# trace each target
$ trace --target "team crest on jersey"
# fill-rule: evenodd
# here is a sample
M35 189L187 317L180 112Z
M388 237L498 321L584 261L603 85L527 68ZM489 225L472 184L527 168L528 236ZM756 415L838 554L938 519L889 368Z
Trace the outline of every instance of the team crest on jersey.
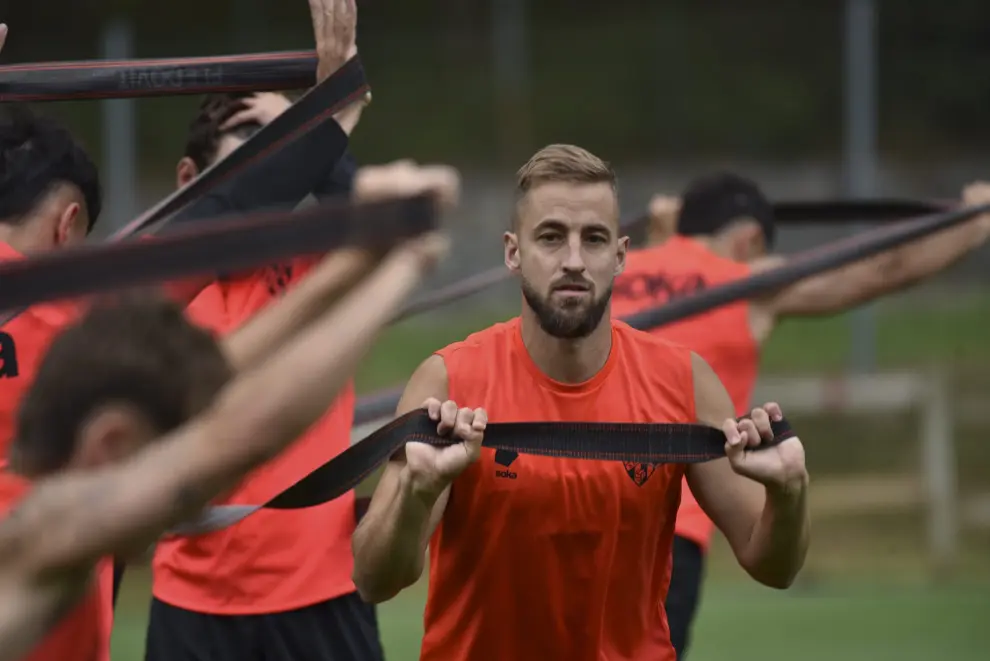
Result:
M624 466L626 471L629 476L637 486L643 486L655 471L658 464L652 463L644 463L624 462Z

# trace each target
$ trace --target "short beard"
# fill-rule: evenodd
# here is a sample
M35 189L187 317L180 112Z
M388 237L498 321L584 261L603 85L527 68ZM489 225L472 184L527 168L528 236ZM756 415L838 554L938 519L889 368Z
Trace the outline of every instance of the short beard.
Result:
M552 337L571 340L587 337L599 326L606 312L612 293L612 285L597 299L593 300L586 310L580 315L567 314L566 311L553 307L549 301L549 296L542 299L535 289L526 279L521 278L521 289L526 302L536 315L542 330Z

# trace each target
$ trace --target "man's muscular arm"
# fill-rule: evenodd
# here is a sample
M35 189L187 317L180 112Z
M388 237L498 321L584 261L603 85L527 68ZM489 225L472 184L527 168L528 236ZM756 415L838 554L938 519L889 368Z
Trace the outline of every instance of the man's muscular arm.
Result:
M390 458L374 492L368 510L355 531L352 542L355 561L353 579L362 598L371 603L387 601L419 579L424 569L428 542L442 517L449 495L449 486L438 493L416 492L410 478L404 450ZM415 371L407 384L396 411L397 417L421 407L423 402L431 398L444 402L448 395L447 373L443 359L438 355L431 355Z
M757 302L755 310L777 317L834 314L868 302L880 296L904 289L946 269L974 250L984 245L990 237L990 215L982 215L954 227L838 269L804 279ZM967 206L976 206L990 202L990 184L975 184L964 189L963 199ZM785 258L773 255L753 263L754 273L778 267L786 262Z
M65 474L39 481L10 518L0 523L0 569L5 575L12 571L41 582L90 566L96 559L112 554L124 555L147 546L163 532L207 504L210 499L236 485L244 474L273 457L302 433L330 405L378 333L419 280L423 272L445 249L445 242L434 236L397 248L373 274L348 294L345 300L253 369L238 375L217 397L211 409L122 463L94 471Z
M790 586L804 562L810 538L810 529L807 502L807 476L776 486L765 486L737 472L726 458L690 465L687 472L689 487L702 508L726 537L740 565L755 579L765 585L782 589ZM722 429L725 420L735 418L732 402L724 387L709 365L696 354L692 354L697 422ZM774 452L769 448L760 452Z

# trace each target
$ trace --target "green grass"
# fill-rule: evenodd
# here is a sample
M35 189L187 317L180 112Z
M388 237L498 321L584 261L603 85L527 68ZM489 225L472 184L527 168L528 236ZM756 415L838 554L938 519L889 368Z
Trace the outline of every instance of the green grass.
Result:
M985 626L990 609L990 584L974 585L907 586L831 584L823 589L776 592L759 586L732 581L708 583L694 634L692 661L732 659L736 661L837 661L930 661L941 653L956 661L983 661L990 649L990 627ZM382 637L388 661L413 661L418 659L424 592L420 584L379 608ZM142 658L147 594L145 574L136 571L129 579L118 611L113 650L113 661L137 661Z

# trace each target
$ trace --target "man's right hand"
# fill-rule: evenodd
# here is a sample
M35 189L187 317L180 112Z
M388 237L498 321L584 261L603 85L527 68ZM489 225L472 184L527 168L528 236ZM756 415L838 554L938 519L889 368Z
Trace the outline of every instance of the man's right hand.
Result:
M0 52L2 52L3 48L8 32L8 28L6 24L0 23Z
M405 447L406 461L405 470L412 493L432 504L457 476L479 457L487 421L487 414L484 409L459 408L455 402L448 400L441 403L437 398L430 398L422 405L431 419L438 422L437 433L441 436L451 436L461 442L445 447L439 447L417 442L408 442Z

